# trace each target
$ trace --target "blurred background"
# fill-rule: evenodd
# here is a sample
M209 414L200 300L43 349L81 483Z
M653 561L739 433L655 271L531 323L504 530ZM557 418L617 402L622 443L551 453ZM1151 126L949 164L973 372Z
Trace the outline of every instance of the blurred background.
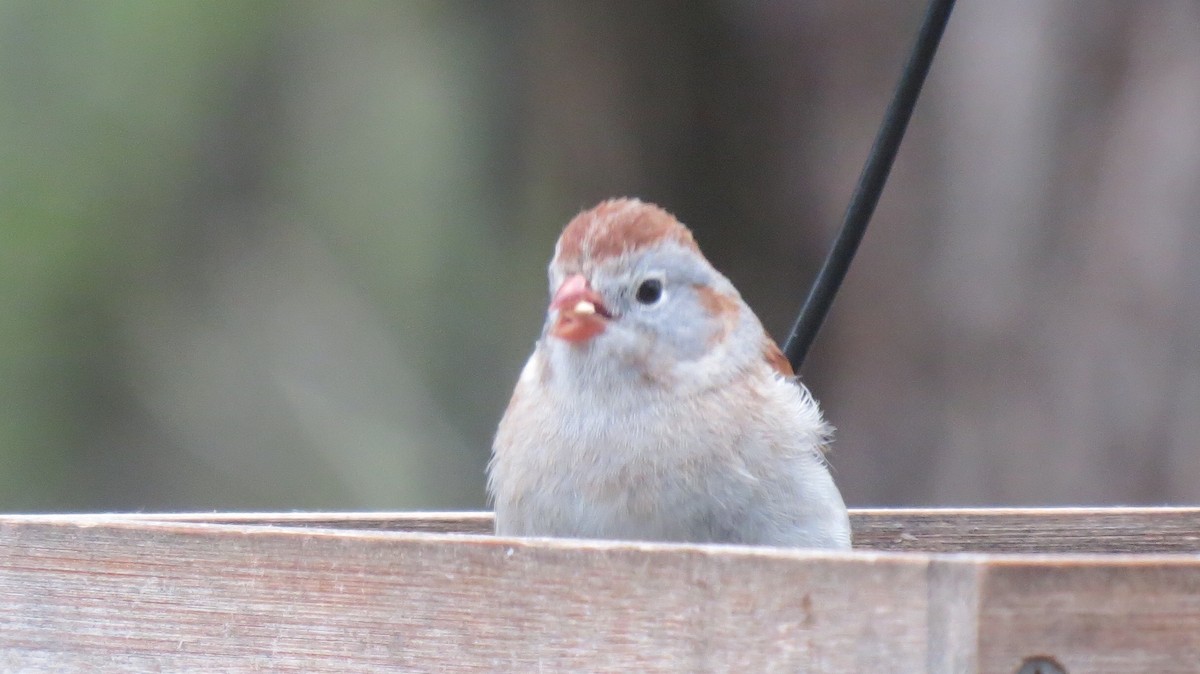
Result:
M692 227L710 259L732 279L774 335L784 337L839 222L923 10L924 1L468 2L245 2L0 0L0 511L481 508L491 435L540 327L547 296L545 270L558 230L573 214L609 196L634 195L661 204ZM865 243L802 374L840 431L830 460L850 505L1174 504L1200 501L1200 5L1190 1L961 0Z

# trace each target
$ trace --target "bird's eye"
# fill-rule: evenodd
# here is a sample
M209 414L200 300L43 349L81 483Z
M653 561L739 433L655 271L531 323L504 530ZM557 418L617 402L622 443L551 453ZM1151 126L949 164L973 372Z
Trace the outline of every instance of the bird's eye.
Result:
M636 291L635 297L638 302L645 305L651 305L656 303L662 298L663 292L663 284L661 280L656 278L651 278L643 281L638 287Z

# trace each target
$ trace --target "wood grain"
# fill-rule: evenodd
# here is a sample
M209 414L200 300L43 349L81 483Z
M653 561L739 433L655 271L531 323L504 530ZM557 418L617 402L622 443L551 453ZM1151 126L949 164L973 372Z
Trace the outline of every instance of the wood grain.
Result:
M856 548L890 551L1029 553L1044 552L1087 553L1200 553L1200 508L1158 507L1129 508L851 509L851 518ZM491 513L478 512L423 513L419 512L327 513L191 513L122 515L134 521L198 522L448 533L484 534L492 532ZM112 518L108 515L87 515L78 517Z
M978 662L981 672L1015 672L1021 655L1050 654L1071 674L1127 674L1132 672L1178 674L1200 672L1200 562L1194 558L1095 559L1082 562L1070 559L1011 559L990 561L981 577Z
M0 671L151 672L161 671L288 672L434 671L461 672L739 672L1014 674L1027 656L1051 656L1071 674L1082 672L1168 674L1200 670L1200 555L1176 553L1195 548L1197 509L1100 509L855 511L857 551L838 553L729 546L701 546L490 537L487 513L223 513L0 516Z
M9 517L0 524L0 666L3 670L149 672L155 671L292 672L433 671L466 672L671 672L678 671L815 672L922 671L928 658L928 558L892 555L808 553L774 549L497 539L492 537L155 522L87 522Z
M856 547L897 551L1021 553L1200 553L1200 508L1139 507L1135 508L923 509L863 509L850 511Z
M123 513L70 515L71 522L109 522L114 521L231 524L266 526L345 529L375 531L397 531L454 534L491 534L493 530L492 512L301 512L276 513L247 512L239 513L206 513L202 512L180 513ZM54 521L61 517L57 515L29 515L34 520Z

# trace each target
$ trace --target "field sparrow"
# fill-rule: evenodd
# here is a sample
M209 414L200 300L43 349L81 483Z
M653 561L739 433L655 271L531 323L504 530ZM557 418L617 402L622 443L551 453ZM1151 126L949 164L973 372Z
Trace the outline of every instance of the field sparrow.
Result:
M613 199L575 216L561 234L548 272L552 297L542 335L522 372L495 438L488 482L498 535L626 539L849 548L850 531L846 508L822 455L831 431L806 388L796 381L786 359L728 279L714 269L701 253L690 231L665 210L633 199Z

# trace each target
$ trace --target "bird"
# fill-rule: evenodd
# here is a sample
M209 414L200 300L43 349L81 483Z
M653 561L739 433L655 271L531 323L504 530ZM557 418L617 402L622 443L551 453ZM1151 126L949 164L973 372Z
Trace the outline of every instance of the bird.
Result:
M848 549L852 543L848 513L824 455L833 431L807 388L796 378L785 356L732 284L704 257L691 231L662 207L633 198L614 198L581 212L568 222L557 241L549 269L550 301L541 335L520 374L494 438L486 483L498 535Z

